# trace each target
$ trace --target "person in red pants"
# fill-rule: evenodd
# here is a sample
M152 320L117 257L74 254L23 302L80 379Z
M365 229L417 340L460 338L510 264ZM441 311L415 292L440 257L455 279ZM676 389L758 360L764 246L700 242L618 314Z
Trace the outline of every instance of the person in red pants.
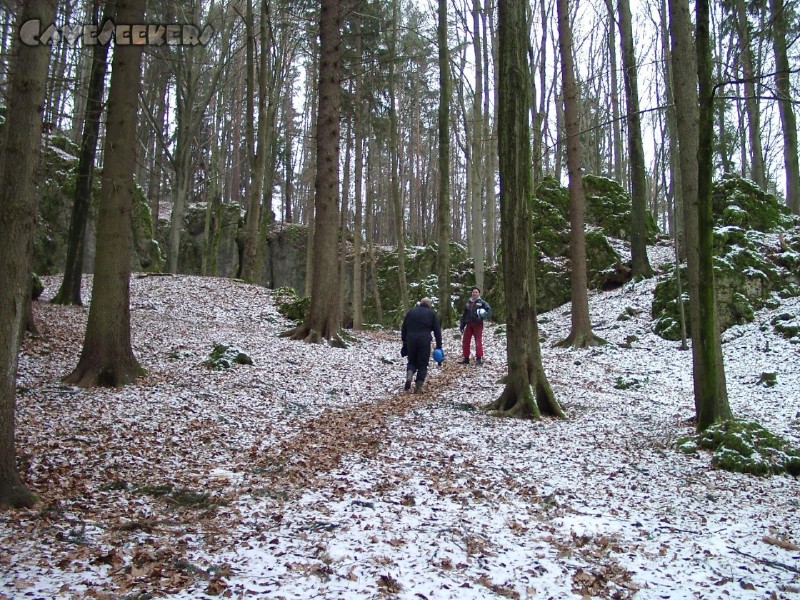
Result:
M480 297L480 289L474 286L471 291L471 296L464 309L460 322L460 330L463 335L462 342L462 357L461 364L469 364L471 338L474 337L475 341L475 348L476 364L481 366L483 355L482 337L483 327L483 321L488 318L491 312L491 308L487 302Z

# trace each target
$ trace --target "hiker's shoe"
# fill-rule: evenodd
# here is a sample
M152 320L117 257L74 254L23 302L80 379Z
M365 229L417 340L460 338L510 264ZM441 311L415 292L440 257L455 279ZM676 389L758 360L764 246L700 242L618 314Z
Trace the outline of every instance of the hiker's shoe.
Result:
M419 394L423 392L423 382L415 382L414 392L415 394Z
M405 391L409 391L411 388L411 382L410 380L406 380L404 385L404 389Z
M411 385L414 375L415 371L412 369L407 369L407 374L404 387L404 390L407 391L411 389Z
M483 364L482 358L476 358L476 360L475 364L478 366L484 365Z
M459 364L469 365L470 361L468 357L466 357L459 361Z

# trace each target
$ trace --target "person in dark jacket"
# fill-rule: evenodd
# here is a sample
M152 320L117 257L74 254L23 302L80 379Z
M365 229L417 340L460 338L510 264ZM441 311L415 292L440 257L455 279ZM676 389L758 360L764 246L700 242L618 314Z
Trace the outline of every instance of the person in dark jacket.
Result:
M481 365L483 361L483 350L482 341L483 323L484 319L488 318L491 312L491 308L487 302L480 297L480 289L474 286L471 291L471 296L464 309L460 322L460 330L463 335L462 342L462 357L461 364L469 364L471 338L475 337L475 346L476 364Z
M435 338L436 348L442 348L442 340L440 324L437 315L431 308L431 300L426 297L420 300L419 304L407 312L404 318L401 329L401 336L402 344L401 355L407 358L407 369L405 387L406 391L410 390L412 379L416 376L414 392L421 393L427 373L431 350L431 334Z

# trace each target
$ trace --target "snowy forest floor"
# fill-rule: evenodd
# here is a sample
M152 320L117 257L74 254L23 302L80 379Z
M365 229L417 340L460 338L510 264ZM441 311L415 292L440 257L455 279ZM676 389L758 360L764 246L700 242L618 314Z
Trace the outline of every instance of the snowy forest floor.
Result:
M552 347L570 331L569 305L540 316L544 368L568 420L514 421L488 416L480 408L499 396L506 368L505 337L491 324L485 331L485 366L455 364L461 353L457 328L444 331L445 364L432 367L424 394L403 394L404 372L398 332L356 333L357 342L345 350L278 338L291 325L278 313L270 290L231 280L185 276L133 276L131 305L134 352L148 374L123 389L77 389L59 381L78 363L88 308L50 305L59 279L47 278L45 295L33 306L41 334L26 339L20 356L16 429L22 476L43 501L33 510L0 511L0 598L401 598L414 599L527 598L800 598L800 481L789 476L761 478L712 469L708 452L686 456L673 449L675 439L693 433L692 354L649 332L653 280L590 296L593 327L609 345L579 351ZM731 328L723 336L730 401L736 417L757 420L774 432L800 444L800 347L760 327L773 313L761 311L753 324ZM217 371L202 366L216 342L235 345L255 362ZM768 388L757 383L764 371L777 373L777 384ZM798 299L785 303L783 310L800 311ZM85 278L84 299L90 299L91 277Z

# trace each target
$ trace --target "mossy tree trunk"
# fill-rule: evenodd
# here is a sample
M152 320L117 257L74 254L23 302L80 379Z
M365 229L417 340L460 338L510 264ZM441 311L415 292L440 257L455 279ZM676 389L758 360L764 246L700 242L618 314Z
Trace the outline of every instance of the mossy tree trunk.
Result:
M672 63L683 65L684 76L673 78L673 91L675 100L683 216L684 244L687 262L687 286L690 299L689 307L693 362L693 386L698 430L703 430L715 420L726 418L730 416L721 361L721 351L714 304L713 271L704 271L701 262L706 260L706 268L710 267L712 258L708 244L713 233L710 219L711 163L711 118L709 66L705 53L709 48L707 39L703 42L702 27L698 27L698 40L706 45L695 51L688 0L669 0ZM700 104L701 99L705 104L701 121ZM705 287L701 287L701 277L708 277ZM717 360L709 357L720 349ZM698 84L700 80L704 82L698 96ZM704 210L699 209L703 196ZM705 62L704 66L698 66L698 60ZM701 137L701 122L705 129Z
M3 280L0 286L0 506L31 507L38 498L23 485L16 463L15 426L16 379L19 347L25 322L25 307L30 298L31 282L31 246L34 233L38 202L36 183L36 169L42 129L42 108L50 47L46 45L29 46L21 43L17 35L13 42L6 101L6 120L0 150L0 227L3 233L0 237L0 270ZM52 23L55 17L55 0L29 0L21 4L19 24L35 19L43 23Z
M566 137L569 198L570 230L570 273L572 306L571 313L571 330L567 338L559 343L560 346L579 348L603 344L606 342L593 333L591 324L588 304L586 246L584 226L585 216L585 196L581 172L580 135L578 92L574 71L574 60L572 52L572 38L569 16L568 0L557 0L559 42L562 70L563 99Z
M712 61L710 31L710 13L708 0L697 0L696 4L698 92L699 96L698 179L697 223L698 233L698 279L697 302L699 306L699 331L693 343L700 346L701 367L699 377L700 396L696 398L697 416L697 428L699 432L718 421L730 419L732 415L728 400L718 319L713 262L713 221L712 192L713 188L714 94L711 72Z
M505 388L498 399L485 408L507 416L539 419L543 412L564 416L545 377L538 345L535 305L535 282L532 257L533 250L530 206L532 183L529 114L529 94L519 92L530 87L530 72L528 64L528 32L526 16L526 0L507 0L499 3L499 38L500 42L499 65L498 115L499 119L498 138L500 184L502 271L507 314L507 350L508 372Z
M141 61L143 45L122 45L115 48L109 96L100 207L98 221L97 248L93 290L83 348L78 364L72 373L65 377L65 381L81 386L120 386L134 381L142 372L131 346L130 305L130 273L132 242L132 203L137 142L136 131L138 100L141 83ZM142 23L146 0L119 0L117 16L119 24Z

